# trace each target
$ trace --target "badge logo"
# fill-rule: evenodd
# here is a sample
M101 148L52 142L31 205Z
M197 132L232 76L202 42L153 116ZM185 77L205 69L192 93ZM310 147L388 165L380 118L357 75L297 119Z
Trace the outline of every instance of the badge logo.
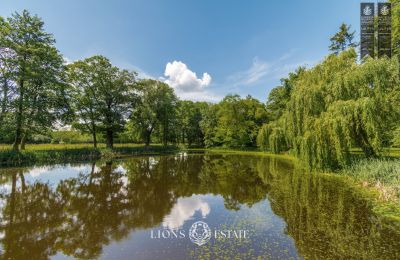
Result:
M211 230L208 225L208 224L202 221L196 221L191 227L189 231L189 237L192 242L200 246L201 246L205 244L210 240L211 236L212 235Z
M363 10L364 15L368 16L372 15L372 9L368 4Z
M381 9L381 15L385 16L389 15L390 11L390 10L387 5L384 5Z

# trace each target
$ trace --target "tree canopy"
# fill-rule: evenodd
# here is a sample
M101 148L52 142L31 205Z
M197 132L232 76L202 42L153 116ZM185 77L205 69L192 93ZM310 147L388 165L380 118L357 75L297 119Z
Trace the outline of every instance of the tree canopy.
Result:
M400 91L399 86L399 65L396 59L369 59L361 64L357 63L357 53L352 49L338 55L330 55L323 62L312 68L305 71L295 80L295 86L281 118L263 127L258 138L260 147L277 152L290 149L310 166L319 168L335 168L348 164L350 157L350 149L354 147L360 147L366 156L377 156L381 154L383 146L389 142L389 137L395 128L399 118Z

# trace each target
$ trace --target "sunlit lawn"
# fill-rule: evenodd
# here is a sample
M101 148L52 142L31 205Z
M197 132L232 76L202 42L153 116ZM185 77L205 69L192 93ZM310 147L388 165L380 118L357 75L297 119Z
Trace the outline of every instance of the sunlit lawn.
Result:
M383 150L383 154L384 156L393 157L400 157L400 148L386 148ZM354 148L350 150L352 151L351 152L355 154L362 154L362 150L359 148Z
M49 150L69 150L76 149L89 148L93 148L93 144L88 143L86 144L27 144L26 146L26 150L28 151ZM143 144L114 144L115 147L139 147L143 146ZM9 144L0 144L0 150L9 150L13 147ZM107 146L104 144L98 144L98 148L104 148Z

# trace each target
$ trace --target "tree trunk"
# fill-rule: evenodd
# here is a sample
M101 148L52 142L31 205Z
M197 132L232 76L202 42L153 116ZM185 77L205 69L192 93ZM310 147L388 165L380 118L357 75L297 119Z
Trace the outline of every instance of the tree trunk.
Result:
M145 145L148 146L150 145L151 139L151 133L150 131L146 131L145 134Z
M96 132L94 132L92 133L93 137L93 142L94 148L97 148L97 139Z
M27 133L24 133L22 138L21 141L20 148L21 150L25 150L26 147Z
M111 129L107 129L106 134L106 147L110 149L113 149L113 131Z
M3 95L3 97L1 107L0 122L4 120L3 119L5 115L7 107L8 99L8 89L9 91L7 80L8 79L4 78Z
M97 138L96 131L96 127L93 121L92 122L92 132L93 142L94 148L97 148Z
M168 134L168 132L167 119L164 119L163 134L163 146L167 146Z
M23 112L24 92L24 82L25 81L21 80L20 85L20 94L18 102L18 107L16 117L16 125L15 140L13 146L13 150L18 151L19 151L19 144L21 143L22 135L22 130Z

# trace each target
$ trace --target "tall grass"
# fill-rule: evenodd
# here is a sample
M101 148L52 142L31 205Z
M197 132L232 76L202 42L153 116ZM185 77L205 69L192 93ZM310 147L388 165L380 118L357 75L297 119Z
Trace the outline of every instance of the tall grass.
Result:
M400 159L388 158L384 159L362 159L354 162L349 166L340 171L339 174L346 175L351 177L357 181L361 182L365 186L372 186L378 189L381 195L384 200L400 200Z

